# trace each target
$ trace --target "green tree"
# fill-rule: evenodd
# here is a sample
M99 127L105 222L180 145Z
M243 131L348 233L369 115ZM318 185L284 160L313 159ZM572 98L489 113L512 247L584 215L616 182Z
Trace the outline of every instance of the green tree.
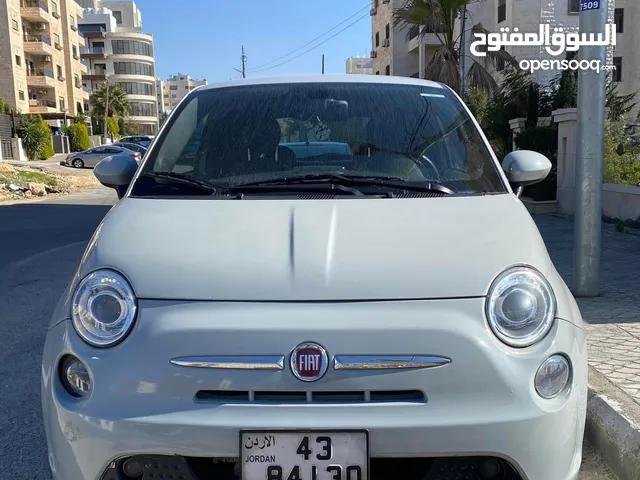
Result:
M130 109L130 105L126 93L121 89L119 85L111 84L103 84L90 95L91 116L103 119L106 111L108 117L123 117L128 115ZM109 93L109 104L107 107L107 88Z
M109 116L108 121L108 132L112 137L113 138L117 139L120 137L119 132L120 134L119 124L117 120Z
M88 149L91 147L91 143L87 128L84 123L74 123L65 128L65 132L70 138L71 143L71 147L73 151L83 151Z
M478 122L483 129L485 128L489 111L489 96L487 92L478 87L472 87L468 90L466 102Z
M17 130L18 136L21 138L23 147L29 160L37 160L43 155L47 142L51 142L50 129L43 130L40 116L36 116L22 115L21 122Z
M455 33L456 22L467 16L467 6L475 0L408 0L403 7L394 11L394 24L401 29L408 29L407 38L417 34L421 37L428 33L434 33L442 45L437 49L428 64L424 73L427 79L443 83L460 93L461 68L460 61L463 56L471 63L466 76L466 85L470 87L476 86L488 92L492 92L498 89L498 84L486 68L473 57L467 55L461 48L461 35ZM493 52L487 51L485 46L482 50L486 53L486 58L491 65L497 68L507 65L518 66L516 59L503 50ZM490 33L478 23L469 30L475 33Z
M40 156L40 160L45 160L55 155L55 151L53 146L51 129L44 119L38 114L38 119L40 123L41 127L47 134L45 144L42 152Z
M640 185L640 162L638 159L638 148L631 147L629 138L624 131L624 118L620 117L612 122L605 122L604 150L604 180L606 183Z

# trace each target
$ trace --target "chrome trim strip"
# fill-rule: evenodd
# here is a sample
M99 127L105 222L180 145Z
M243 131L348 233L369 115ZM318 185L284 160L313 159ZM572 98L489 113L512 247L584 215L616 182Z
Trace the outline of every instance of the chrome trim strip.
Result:
M178 366L198 368L225 369L258 370L284 370L285 356L199 356L197 357L181 357L170 360L170 363Z
M416 369L431 368L445 365L451 363L451 359L446 357L433 355L421 356L343 356L334 357L334 369L339 370L356 370L379 369L385 369L389 370L396 369Z

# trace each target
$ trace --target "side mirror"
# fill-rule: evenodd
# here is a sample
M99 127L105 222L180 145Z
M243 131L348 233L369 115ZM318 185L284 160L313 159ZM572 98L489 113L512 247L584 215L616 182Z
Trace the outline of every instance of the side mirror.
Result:
M94 174L101 184L105 186L116 190L119 199L123 197L133 178L139 166L135 159L128 155L116 155L103 158L94 168Z
M537 152L528 150L516 150L506 155L501 166L505 172L510 183L517 191L517 195L520 196L524 187L530 185L538 183L544 180L551 171L552 165L549 159L545 156Z

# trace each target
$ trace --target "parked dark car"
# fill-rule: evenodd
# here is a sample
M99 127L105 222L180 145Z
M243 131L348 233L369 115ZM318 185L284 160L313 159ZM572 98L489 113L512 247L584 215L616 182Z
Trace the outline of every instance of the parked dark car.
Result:
M144 156L147 151L147 147L145 147L139 144L130 142L124 142L121 141L114 143L113 146L117 146L125 148L130 150L136 152L140 153L141 156Z
M134 143L142 146L148 148L154 137L146 135L137 135L135 136L126 136L120 138L119 143Z

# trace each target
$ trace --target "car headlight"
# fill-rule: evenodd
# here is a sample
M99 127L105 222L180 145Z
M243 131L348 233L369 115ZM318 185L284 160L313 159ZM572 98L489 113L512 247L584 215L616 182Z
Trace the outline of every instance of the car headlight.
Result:
M132 288L127 280L120 274L111 270L97 270L86 276L79 284L74 293L72 303L72 320L76 331L83 340L96 347L110 347L121 341L129 332L136 318L137 306L136 298Z
M490 287L486 302L486 312L489 324L496 336L507 345L514 347L527 347L541 340L549 331L553 324L556 313L556 298L551 286L541 273L531 267L520 266L506 269L497 277Z

